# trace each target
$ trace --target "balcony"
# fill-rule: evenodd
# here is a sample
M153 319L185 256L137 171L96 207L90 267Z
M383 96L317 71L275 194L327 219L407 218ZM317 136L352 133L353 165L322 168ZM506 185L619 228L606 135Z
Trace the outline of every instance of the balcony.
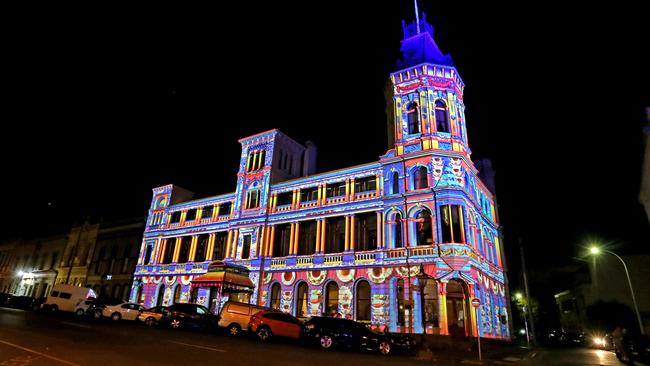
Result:
M375 198L378 196L377 192L378 194L377 190L374 190L370 191L355 193L355 201L358 200L363 200L368 199Z
M159 227L162 229L172 229L192 226L199 225L211 224L212 223L228 221L231 217L231 215L221 215L214 218L210 218L198 219L190 221L187 221L183 223L178 222L178 223L163 224Z
M328 269L339 267L359 267L376 266L417 265L421 263L432 263L439 260L438 252L448 260L461 266L469 262L495 273L499 273L501 269L479 257L469 245L464 244L448 243L450 244L433 245L404 248L390 248L365 251L306 255L259 259L255 258L243 260L231 259L225 261L248 267L253 271L258 271L261 263L265 271ZM136 267L135 275L192 275L206 273L210 261L204 262L177 264L158 264L140 265Z

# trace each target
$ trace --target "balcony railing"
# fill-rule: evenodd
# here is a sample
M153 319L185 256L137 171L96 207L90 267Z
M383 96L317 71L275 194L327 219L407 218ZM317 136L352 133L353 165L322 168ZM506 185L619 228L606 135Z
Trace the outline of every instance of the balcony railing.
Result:
M323 269L341 266L351 267L362 266L403 265L407 263L414 266L418 263L430 263L438 258L439 253L445 257L454 257L468 261L472 261L478 266L497 273L502 269L480 258L470 246L465 244L447 243L448 244L420 246L404 248L382 248L369 251L334 253L319 253L308 255L267 258L263 260L256 258L241 260L230 258L225 261L248 267L253 271L257 271L260 265L264 266L265 270L304 269ZM206 273L210 261L196 263L168 264L152 264L136 266L135 275L190 275Z

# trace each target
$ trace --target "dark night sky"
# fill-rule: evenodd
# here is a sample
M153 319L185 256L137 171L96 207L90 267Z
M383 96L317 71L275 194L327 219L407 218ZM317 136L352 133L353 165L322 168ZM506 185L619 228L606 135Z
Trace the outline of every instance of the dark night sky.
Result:
M402 19L412 19L412 1L360 6L341 2L310 3L297 7L276 2L261 6L242 2L234 9L86 9L84 17L63 11L15 14L5 35L3 95L5 110L2 148L4 193L1 236L6 238L69 230L69 225L90 215L93 219L145 215L154 186L173 183L196 192L198 198L233 191L239 152L238 138L276 127L300 142L311 140L319 147L319 172L375 160L386 151L386 122L382 89L399 53ZM649 38L646 14L640 7L594 6L572 9L546 3L544 7L523 9L504 5L474 5L422 0L420 5L434 25L436 41L444 53L450 53L466 84L465 99L469 139L474 158L490 157L497 172L497 190L511 268L517 269L516 236L523 236L532 267L542 268L571 257L588 237L599 237L648 251L648 227L637 201L646 105L650 105L648 60Z

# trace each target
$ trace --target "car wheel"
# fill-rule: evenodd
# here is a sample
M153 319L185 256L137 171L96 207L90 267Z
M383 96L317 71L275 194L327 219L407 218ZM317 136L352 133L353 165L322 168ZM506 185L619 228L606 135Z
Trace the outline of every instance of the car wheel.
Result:
M170 327L173 329L179 329L181 326L182 325L180 320L178 319L172 319L170 322Z
M93 312L93 318L96 319L100 319L102 316L102 312L99 310L97 310Z
M58 306L56 305L52 305L49 307L49 311L52 313L56 313L54 312L58 311Z
M257 337L262 341L267 341L271 338L272 334L269 328L265 327L260 327L257 331Z
M84 310L82 309L77 309L75 313L78 316L83 316L84 314Z
M387 355L389 354L391 350L391 346L389 342L387 341L381 341L378 348L380 353L383 355Z
M325 349L329 349L331 348L333 344L333 340L331 336L327 335L322 335L320 338L320 344L321 348Z
M40 310L40 306L35 304L35 305L32 306L32 310L35 311L35 312Z
M145 319L145 325L149 326L151 327L156 325L156 321L155 318L151 317L149 317Z
M111 319L114 321L118 321L122 319L120 318L122 318L120 313L114 313L111 315Z
M238 324L232 324L228 327L228 331L229 335L234 336L235 336L239 335L240 331L240 328Z

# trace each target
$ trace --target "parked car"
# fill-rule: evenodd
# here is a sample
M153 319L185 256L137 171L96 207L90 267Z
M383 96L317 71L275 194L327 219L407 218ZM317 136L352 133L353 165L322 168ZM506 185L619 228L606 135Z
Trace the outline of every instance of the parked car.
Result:
M162 325L177 329L187 327L197 327L209 329L216 329L218 321L218 317L211 313L206 307L197 304L183 303L177 303L168 307L163 310L163 315L158 322Z
M163 306L157 306L152 308L146 309L142 312L140 314L137 319L140 321L144 322L145 325L149 326L153 326L158 324L163 315L164 310L167 307Z
M42 310L43 303L47 300L47 297L43 296L38 298L37 298L33 301L32 305L32 309L33 311L37 311Z
M300 336L302 322L294 316L276 311L261 311L250 317L248 329L256 335L261 341L266 341L275 336L293 338L298 339Z
M76 306L79 302L87 299L96 298L96 294L92 289L63 284L60 284L53 286L52 290L43 305L44 310L56 311L75 312Z
M8 293L0 293L0 307L7 306L8 306L9 301L13 295L12 295Z
M86 315L88 310L95 301L96 303L96 299L89 299L87 300L81 300L76 306L74 311L76 315L81 316Z
M377 351L383 355L387 355L395 351L412 352L415 347L415 341L411 336L375 332L369 328L364 324L350 320L338 318L322 317L313 317L304 323L302 336L308 341L316 342L324 349L329 349L335 347L341 347L372 351Z
M275 311L267 307L259 306L246 303L232 302L229 301L224 304L219 315L219 321L218 325L223 328L227 328L228 332L231 336L236 336L243 330L247 330L252 316L262 311Z
M26 310L33 310L33 307L36 302L36 299L30 296L12 296L8 301L8 306L14 308Z
M105 307L124 303L124 301L119 299L109 299L105 298L103 299L97 299L93 300L86 310L85 314L92 317L96 319L101 319L103 316L103 311Z
M110 317L114 321L124 320L128 320L132 321L136 320L141 313L144 309L144 307L138 304L128 302L115 305L108 305L103 308L102 313L103 317Z

